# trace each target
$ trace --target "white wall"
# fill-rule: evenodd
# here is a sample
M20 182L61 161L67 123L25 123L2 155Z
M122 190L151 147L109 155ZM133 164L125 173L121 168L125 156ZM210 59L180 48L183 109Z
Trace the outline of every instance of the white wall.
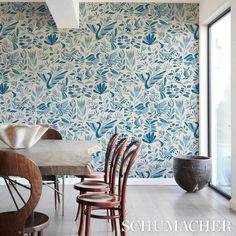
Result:
M236 120L236 80L233 78L236 78L236 39L236 0L216 0L212 1L206 0L200 0L200 51L200 115L200 120L201 124L200 131L200 150L201 154L207 154L207 92L206 88L207 84L207 35L207 24L209 23L217 16L229 7L231 6L231 48L232 46L231 55L231 117L232 123L231 127L232 165L232 197L230 203L231 208L236 211L236 152L236 123L233 121Z
M232 77L231 84L231 111L232 109L231 117L232 123L231 127L232 137L231 136L232 142L231 140L232 146L232 197L230 202L231 206L232 209L236 211L236 158L235 160L236 154L236 137L235 139L236 133L236 123L233 121L236 120L236 79L235 81L236 75L236 66L235 68L236 62L236 31L235 33L236 25L236 1L232 0L231 5L231 34L232 39L231 44L232 49L231 52L231 62L232 60L231 67L231 79Z

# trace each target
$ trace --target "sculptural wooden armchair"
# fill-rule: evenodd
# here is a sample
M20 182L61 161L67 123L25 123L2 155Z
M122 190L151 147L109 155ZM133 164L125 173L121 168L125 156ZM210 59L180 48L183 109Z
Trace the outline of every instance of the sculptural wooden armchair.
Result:
M43 229L47 227L49 218L44 214L38 212L35 214L31 215L39 200L41 195L42 189L42 181L41 174L38 168L32 161L28 159L24 156L10 151L0 151L0 176L6 178L4 177L12 176L21 177L27 179L31 185L30 190L30 196L28 200L23 207L16 211L6 212L0 213L0 235L12 236L23 235L25 232L34 234L35 232L39 232L39 235L43 235L42 234ZM25 224L30 215L33 220L28 223L27 229L25 229ZM36 222L40 222L40 224L36 226ZM38 217L41 219L38 221Z
M138 154L140 149L141 143L137 141L135 141L128 145L121 160L120 168L119 173L118 194L115 194L115 189L116 173L115 168L112 175L113 180L112 181L112 187L110 193L91 193L83 194L77 197L77 202L81 203L82 212L85 213L81 215L80 229L78 235L82 236L84 220L84 215L86 215L86 228L85 235L88 236L90 235L90 218L103 219L109 219L113 220L114 225L115 229L115 235L117 235L116 219L119 219L120 229L120 235L126 236L126 231L122 224L126 219L126 192L128 176L131 168L133 165ZM96 211L102 210L110 210L112 215L106 215L96 214ZM117 165L120 159L116 159L115 165Z

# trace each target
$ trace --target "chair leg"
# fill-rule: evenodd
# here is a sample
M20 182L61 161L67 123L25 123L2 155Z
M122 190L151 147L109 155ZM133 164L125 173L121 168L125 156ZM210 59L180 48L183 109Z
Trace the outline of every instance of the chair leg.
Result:
M78 234L80 236L82 236L84 224L84 211L85 207L84 204L81 204L81 211L80 222Z
M77 221L79 215L80 209L80 203L78 203L78 207L76 215L75 221ZM83 191L82 191L81 190L79 195L87 193Z
M115 232L115 236L117 236L117 230L116 219L115 217L113 220L112 218L113 224L113 225ZM114 218L115 215L115 210L111 210L112 211L112 215Z
M127 234L126 229L127 228L123 227L123 223L124 223L126 218L125 214L126 214L124 209L123 208L119 210L120 218L119 216L120 231L120 235L122 236L126 236Z
M111 223L112 233L114 230L114 224L113 219L110 219ZM112 209L108 210L108 215L112 216L112 210L110 210Z
M123 236L127 236L127 232L125 227L123 227L123 224L124 220L121 216L119 219L120 229L120 235Z
M76 222L78 219L78 218L80 211L80 203L78 203L78 207L75 220Z
M125 227L123 227L122 223L125 222L125 217L122 217L121 215L121 228L122 234L120 235L125 236L127 235L127 232Z
M125 229L124 228L123 235L121 236L127 236L127 233Z
M90 228L91 214L91 206L87 206L86 222L86 227L85 236L89 236L90 234Z
M122 221L121 217L119 217L119 221L120 235L122 236L122 232L123 234L122 229Z
M43 235L43 230L38 232L38 236L43 236L44 234Z

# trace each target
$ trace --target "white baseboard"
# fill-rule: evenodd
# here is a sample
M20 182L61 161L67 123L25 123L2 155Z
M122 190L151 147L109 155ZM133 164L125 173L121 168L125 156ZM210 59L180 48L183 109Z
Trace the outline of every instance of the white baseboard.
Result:
M177 185L177 184L174 178L129 178L128 181L128 185Z
M128 181L128 185L147 185L151 186L152 185L177 185L177 184L174 179L174 178L140 178L129 178ZM72 185L77 183L81 180L78 178L66 178L65 180L65 184L68 185Z
M128 185L146 185L144 186L150 185L148 186L155 185L176 185L174 178L129 178L128 181ZM72 185L77 183L81 180L79 178L73 177L67 177L69 178L65 178L65 184L68 185ZM27 184L27 181L22 179L18 179L16 180L23 184ZM3 179L1 177L0 179L0 185L5 185L5 183ZM62 181L59 182L62 183ZM15 177L14 179L16 179Z

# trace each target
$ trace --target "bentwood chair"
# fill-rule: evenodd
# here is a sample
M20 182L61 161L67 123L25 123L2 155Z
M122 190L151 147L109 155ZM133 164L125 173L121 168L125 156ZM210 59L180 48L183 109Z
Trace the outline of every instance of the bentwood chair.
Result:
M55 210L57 206L57 200L60 203L59 181L57 176L53 175L44 175L42 176L43 182L43 184L47 185L50 184L54 184L54 196ZM49 128L45 133L41 138L41 139L45 140L50 140L48 139L55 140L62 140L62 136L61 135L57 130ZM64 190L64 186L62 186L63 188ZM63 183L64 185L64 180Z
M75 176L81 178L81 182L74 185L74 189L77 190L81 191L80 186L81 188L81 183L84 182L85 178L89 180L94 180L98 179L105 183L108 183L109 164L109 160L112 152L114 149L116 142L117 144L118 136L119 136L118 134L114 134L110 139L108 144L105 156L104 168L104 172L96 172L89 175L79 175ZM78 208L75 220L79 219L78 218L80 206L80 204L78 204ZM80 193L81 195L81 192Z
M124 138L119 141L115 147L113 152L110 158L106 161L108 164L106 168L109 170L106 174L108 176L107 180L101 181L85 181L78 184L76 184L75 188L80 191L80 194L84 194L87 192L94 192L99 193L97 192L104 193L109 193L114 186L111 180L112 180L112 175L115 170L117 167L117 161L116 161L121 155L122 154L128 139ZM78 209L76 219L78 218L80 208L80 204L78 202ZM108 149L110 149L111 146L108 145ZM113 229L113 223L111 220L112 226Z
M120 166L119 175L118 190L118 194L115 194L114 188L110 193L91 193L83 194L77 197L77 202L81 203L81 208L83 213L81 216L79 235L82 236L83 231L84 219L85 214L86 216L86 226L85 235L88 236L90 235L90 224L91 218L102 219L109 219L113 220L113 222L115 229L115 236L117 233L116 220L119 219L120 229L120 235L125 236L127 235L125 227L123 227L122 222L125 222L126 218L126 197L127 183L128 177L130 170L133 165L138 154L140 149L141 143L137 141L135 141L128 145L122 157ZM111 210L111 215L105 215L97 214L95 213L100 210ZM116 174L113 170L113 178L112 182L115 184ZM117 158L115 166L120 160Z
M26 179L30 182L30 187L26 187L30 190L30 195L27 202L21 197L22 202L25 203L23 207L19 208L14 197L13 198L17 211L6 212L0 213L0 235L7 236L20 236L25 234L23 233L29 233L34 236L37 231L39 236L43 236L43 230L48 226L49 222L48 216L42 213L36 212L32 213L38 202L40 198L42 190L42 179L41 174L38 168L32 161L28 159L24 156L10 151L0 151L0 176L4 178L5 182L7 183L6 179L8 176L21 177ZM27 226L25 228L26 219L31 219ZM13 196L11 188L7 185L10 194ZM18 190L17 193L20 197Z

